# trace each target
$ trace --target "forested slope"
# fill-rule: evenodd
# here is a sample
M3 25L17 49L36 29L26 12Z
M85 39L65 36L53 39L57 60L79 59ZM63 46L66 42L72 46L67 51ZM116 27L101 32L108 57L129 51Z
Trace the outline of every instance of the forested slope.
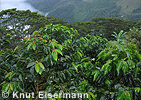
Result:
M95 17L114 17L126 19L135 20L140 20L141 18L141 4L140 0L28 0L29 4L30 3L36 8L44 12L45 13L49 12L49 16L53 16L57 18L63 18L67 21L71 22L78 21L87 21Z

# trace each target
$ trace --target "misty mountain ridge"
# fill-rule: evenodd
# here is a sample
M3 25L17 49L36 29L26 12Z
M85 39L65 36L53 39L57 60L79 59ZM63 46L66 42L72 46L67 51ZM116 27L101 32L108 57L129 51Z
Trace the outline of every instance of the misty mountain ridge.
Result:
M53 16L57 18L62 18L67 21L71 22L78 21L87 21L95 17L113 17L126 19L133 20L141 20L141 4L140 0L28 0L29 3L37 9L45 13L48 13L48 16Z

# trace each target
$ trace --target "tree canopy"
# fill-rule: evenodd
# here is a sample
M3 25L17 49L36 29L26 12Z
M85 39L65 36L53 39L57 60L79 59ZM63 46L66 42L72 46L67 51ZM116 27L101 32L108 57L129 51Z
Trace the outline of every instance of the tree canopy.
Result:
M88 22L68 23L62 20L51 17L45 17L29 11L18 11L13 9L11 10L5 10L0 13L1 23L0 31L1 35L0 40L0 89L2 93L7 92L10 94L8 99L13 99L12 92L18 91L22 93L29 93L33 92L36 94L34 99L38 100L39 96L39 91L45 91L52 94L61 92L68 93L87 93L89 98L82 98L85 100L103 100L107 99L128 100L139 100L141 96L141 70L140 37L141 32L140 29L140 21L136 22L112 18L95 18ZM53 98L44 98L44 100L64 100L65 98L57 96ZM0 94L0 100L5 100L2 96L4 95ZM26 29L24 28L28 25L31 26ZM78 100L82 97L76 97ZM69 100L74 100L74 98L70 98Z

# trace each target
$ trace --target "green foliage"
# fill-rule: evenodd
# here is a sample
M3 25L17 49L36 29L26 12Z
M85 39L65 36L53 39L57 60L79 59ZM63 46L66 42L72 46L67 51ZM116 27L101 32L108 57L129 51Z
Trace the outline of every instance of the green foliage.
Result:
M132 87L136 87L140 86L140 78L139 80L140 75L139 73L141 70L140 64L141 62L141 55L138 50L136 46L132 44L128 43L129 44L123 43L123 35L122 31L116 36L117 40L115 41L111 41L109 42L109 46L110 47L106 48L98 54L98 60L103 63L101 63L101 67L100 70L102 70L104 72L104 76L107 76L106 84L112 86L116 86L117 88L116 84L119 84L123 88L119 90L117 95L117 99L120 100L124 99L126 100L130 100L133 98L135 99L136 97L134 94L134 98L132 94L136 93L134 92L132 92L136 90L135 88L131 88L132 85ZM94 76L94 81L96 80L97 76L98 73L99 75L99 71L97 70L96 70L93 72ZM114 95L117 93L111 93ZM111 92L110 90L107 91ZM138 96L140 95L139 93Z
M127 40L127 42L129 42L136 45L136 46L139 47L139 49L141 50L141 29L140 28L135 28L134 26L133 29L130 29L130 31L129 32L127 32L127 34L126 34L126 40ZM141 52L141 51L140 52Z
M105 38L99 37L101 36L96 36L87 34L85 37L79 37L81 38L77 40L76 43L77 48L78 48L83 51L83 52L87 57L96 58L97 58L97 54L107 46L108 40Z
M140 21L131 21L127 20L119 19L112 17L96 17L98 18L93 18L93 19L87 22L74 22L67 25L68 27L72 27L76 29L77 29L81 36L85 36L88 33L93 35L97 35L103 37L103 38L107 38L108 40L112 40L116 39L111 35L115 32L118 33L122 30L125 32L127 32L133 27L140 28L141 24Z
M9 45L5 45L5 46L13 48L18 45L21 46L23 46L22 41L23 37L28 36L26 35L31 35L34 31L40 29L40 28L45 26L47 24L51 24L49 23L56 24L65 24L66 22L61 19L59 19L52 17L45 16L38 14L36 13L38 12L31 12L30 10L22 11L14 9L10 9L6 10L2 10L0 13L0 21L1 19L0 26L1 26L0 29L0 38L4 39L6 34L12 35L12 36L9 41L8 40ZM35 47L34 45L33 47Z
M102 0L71 0L67 1L63 0L39 0L41 1L35 0L28 0L29 3L37 9L38 9L46 14L47 12L49 16L53 16L57 18L62 18L65 20L70 22L87 21L93 18L98 17L113 17L125 19L134 20L140 20L141 18L140 7L141 9L139 0L132 2L132 0L106 0L108 1Z
M38 23L36 26L37 30L32 27L34 31L26 34L19 30L23 35L19 34L20 35L16 37L23 37L21 38L17 38L14 45L12 45L15 37L11 30L3 26L0 31L3 34L0 40L0 88L1 92L6 91L11 94L13 91L26 92L30 93L33 92L37 94L40 91L46 91L49 93L59 93L62 91L68 93L88 93L89 100L117 99L118 100L139 100L141 93L141 79L140 81L141 73L141 57L139 44L132 41L134 38L136 41L140 41L140 35L139 24L134 28L128 32L128 25L135 25L136 22L130 22L117 19L109 18L97 18L89 22L66 24L70 27L74 27L78 28L78 31L72 28L69 28L60 24L49 24L42 28L38 27ZM108 30L112 29L105 25L110 24L119 30L115 30ZM108 34L107 39L108 37L109 41L105 38L96 35L101 35L105 37L104 35ZM9 10L10 14L10 16L13 10ZM34 19L32 24L36 24ZM121 30L125 26L125 31ZM9 99L12 99L12 96L10 95ZM19 41L22 45L17 44ZM10 23L7 19L6 23ZM124 26L120 27L124 22ZM85 32L91 33L87 35ZM109 36L113 33L114 32L113 36ZM14 10L13 13L18 12ZM117 31L120 33L117 35ZM23 23L23 21L18 23ZM36 94L36 99L38 96ZM124 21L120 23L120 21ZM113 23L111 22L116 21ZM60 100L60 98L57 99Z
M61 85L62 86L67 86L65 82L71 86L71 77L74 76L76 77L75 73L77 69L78 68L73 66L77 66L77 62L73 62L77 59L79 61L82 56L82 55L78 50L71 52L67 52L64 50L68 48L72 45L72 41L79 35L76 30L70 29L64 26L57 25L53 25L49 24L51 25L47 25L44 29L42 28L37 31L33 32L33 34L31 34L29 38L24 38L23 42L25 43L25 46L21 47L22 48L17 48L4 51L1 51L1 56L0 63L2 72L1 73L2 77L1 82L3 82L3 86L1 91L7 91L10 93L13 91L33 91L37 93L41 90L46 90L47 87L51 88L52 86L54 87L56 86L55 90L49 92L57 91L61 91L57 87ZM57 36L61 29L61 37L55 38L61 42L59 42L54 39L55 34ZM66 89L63 91L68 91L67 87L63 87ZM66 41L70 42L66 44ZM15 50L19 49L18 52ZM39 85L34 85L34 84L38 84ZM32 83L32 86L28 86L31 85ZM62 39L64 40L59 40ZM46 85L41 85L44 84Z

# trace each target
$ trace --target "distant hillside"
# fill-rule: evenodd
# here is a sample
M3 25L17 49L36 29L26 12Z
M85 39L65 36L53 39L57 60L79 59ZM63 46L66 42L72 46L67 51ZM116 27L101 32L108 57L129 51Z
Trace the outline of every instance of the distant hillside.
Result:
M87 21L95 17L114 17L126 19L133 20L141 20L141 4L140 0L28 0L28 2L32 4L35 8L41 10L39 11L43 11L45 13L49 12L49 16L53 16L59 18L64 18L64 20L66 20L70 22L79 21Z

